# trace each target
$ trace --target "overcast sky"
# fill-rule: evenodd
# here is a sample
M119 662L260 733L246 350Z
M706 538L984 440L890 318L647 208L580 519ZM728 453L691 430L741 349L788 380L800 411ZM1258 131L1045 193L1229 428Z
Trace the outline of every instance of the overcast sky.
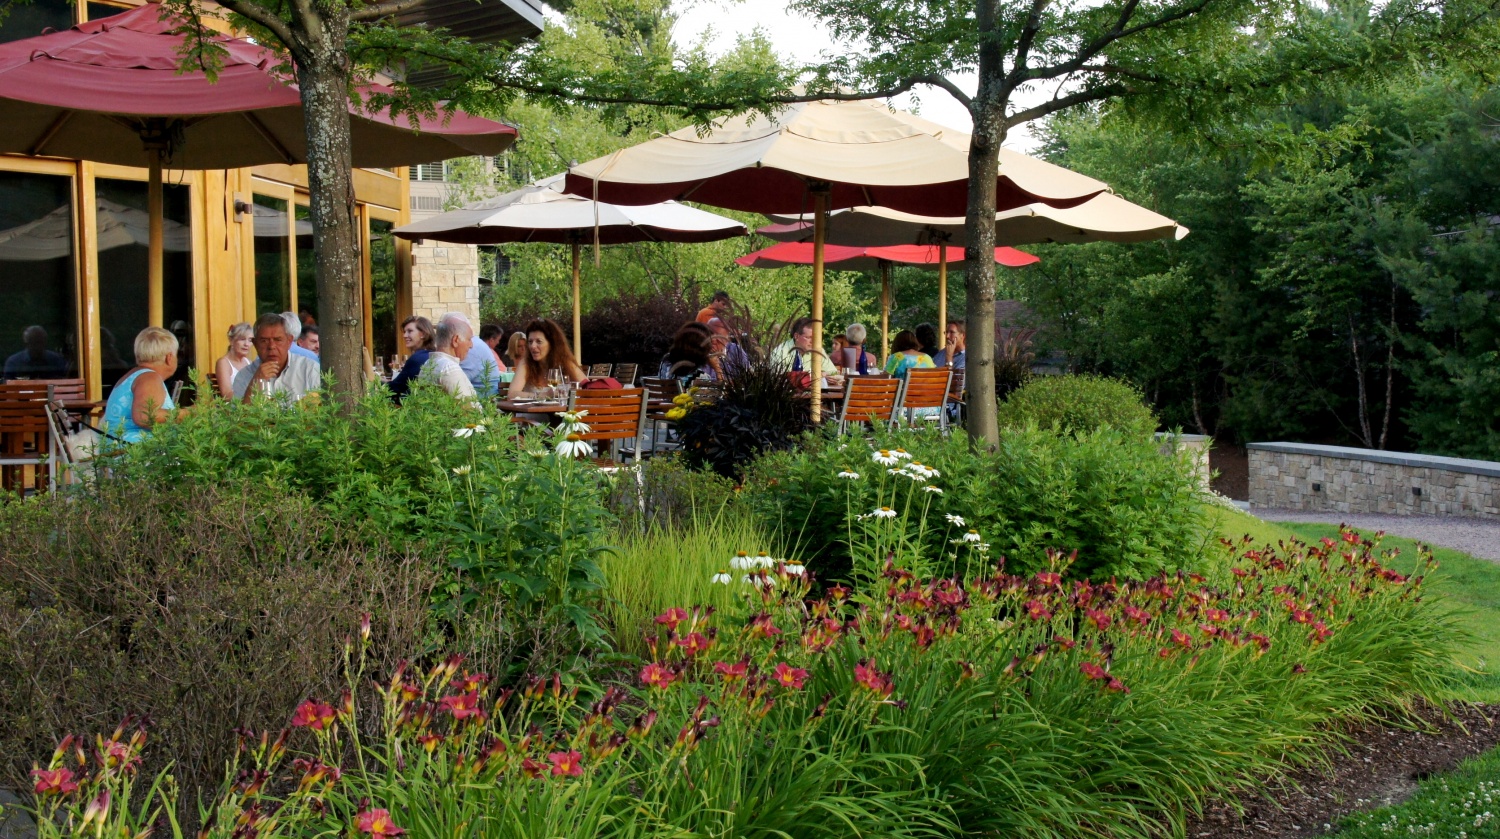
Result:
M677 5L684 10L674 33L675 40L682 45L692 44L711 28L714 38L709 42L712 49L721 51L731 46L739 36L749 33L758 26L764 29L777 52L800 64L814 62L827 50L848 51L844 45L835 48L828 33L813 20L787 11L786 0L697 0ZM927 119L966 132L972 128L972 122L966 110L946 92L935 88L922 88L921 114ZM1028 152L1033 144L1032 139L1022 126L1009 132L1006 147ZM954 76L957 83L971 93L976 85L973 75ZM909 96L897 101L898 107L910 108Z

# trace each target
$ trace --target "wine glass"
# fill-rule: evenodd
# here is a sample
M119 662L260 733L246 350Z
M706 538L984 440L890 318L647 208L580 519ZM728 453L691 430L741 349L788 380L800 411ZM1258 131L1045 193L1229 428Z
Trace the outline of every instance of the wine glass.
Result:
M548 383L552 390L554 397L563 381L563 374L561 368L551 368L548 372Z

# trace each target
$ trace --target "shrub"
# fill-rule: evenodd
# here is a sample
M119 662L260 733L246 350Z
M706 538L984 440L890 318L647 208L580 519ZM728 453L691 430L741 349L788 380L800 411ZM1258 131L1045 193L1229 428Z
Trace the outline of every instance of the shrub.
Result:
M781 366L768 362L758 362L724 382L720 396L712 403L694 409L677 423L684 461L696 468L707 468L724 477L737 480L751 461L766 452L789 449L797 437L811 425L809 400Z
M666 528L688 527L702 518L715 515L732 502L736 483L713 472L691 469L676 453L663 453L642 461L635 469L636 481L616 480L612 486L606 501L610 511L619 521L621 534L639 533L650 527Z
M81 732L130 714L147 715L187 792L213 788L234 750L234 726L279 726L288 708L310 692L327 693L341 683L338 661L347 635L363 612L374 615L371 654L382 667L420 652L431 639L427 604L439 570L412 553L355 534L306 499L259 482L174 487L107 480L93 497L50 497L0 505L0 666L0 758L4 758L2 785L19 789L34 758L67 732Z
M1023 428L1029 423L1065 434L1091 431L1106 427L1142 434L1150 433L1157 428L1156 419L1139 391L1132 385L1121 380L1085 374L1036 377L1015 389L999 407L999 423L1002 427Z
M694 319L697 310L685 301L666 293L649 294L625 291L611 299L600 301L582 315L580 324L586 358L589 362L634 363L641 365L641 375L655 375L660 361L670 347L672 338L682 325ZM530 320L540 317L550 318L562 325L571 343L571 310L542 311L529 307L507 311L492 309L485 312L485 320L506 324L507 333L522 329Z
M1191 462L1184 454L1164 454L1155 439L1110 429L1069 437L1032 429L1004 429L994 452L974 452L961 434L945 438L934 431L876 435L876 445L889 453L883 456L862 438L808 435L796 450L769 455L754 463L741 494L763 523L800 551L823 578L846 578L851 568L849 517L891 505L907 517L920 557L932 573L949 576L954 570L951 541L972 528L1017 570L1045 568L1047 549L1079 552L1071 572L1083 577L1142 576L1191 566L1201 558L1204 543L1203 511ZM938 476L920 482L887 472L904 462L918 462L938 471ZM920 490L930 483L942 493ZM859 475L858 479L840 478L840 473ZM890 501L899 490L900 505Z

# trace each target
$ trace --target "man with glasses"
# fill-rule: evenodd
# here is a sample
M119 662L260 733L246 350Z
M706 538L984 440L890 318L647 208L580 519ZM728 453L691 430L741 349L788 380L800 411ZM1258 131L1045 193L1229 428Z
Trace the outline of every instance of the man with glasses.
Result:
M298 401L321 387L321 370L318 362L292 353L293 341L285 319L278 313L265 313L255 321L253 342L258 358L240 371L234 378L233 389L235 398L250 403L257 393L291 402Z

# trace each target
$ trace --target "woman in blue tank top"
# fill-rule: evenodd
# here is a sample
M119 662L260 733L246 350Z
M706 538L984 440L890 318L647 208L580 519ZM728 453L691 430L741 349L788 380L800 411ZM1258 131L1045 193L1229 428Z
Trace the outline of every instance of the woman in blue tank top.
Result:
M153 426L172 417L175 407L164 380L177 369L178 340L170 331L157 327L148 327L138 334L133 345L137 366L120 379L111 392L103 419L104 431L124 442L136 442L143 438Z

